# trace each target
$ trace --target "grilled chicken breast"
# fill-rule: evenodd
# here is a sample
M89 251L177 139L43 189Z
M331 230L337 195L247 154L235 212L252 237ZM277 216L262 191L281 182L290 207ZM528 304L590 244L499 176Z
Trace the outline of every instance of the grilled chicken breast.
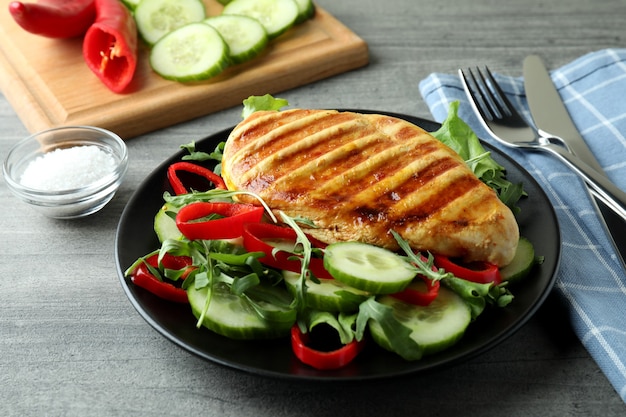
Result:
M249 191L260 195L274 212L281 210L291 217L299 216L312 220L318 228L306 230L311 236L328 243L351 240L371 243L394 250L399 247L389 230L395 230L416 250L425 250L470 261L488 261L502 266L508 264L514 256L519 236L518 226L512 213L498 198L494 191L479 180L466 165L459 155L418 127L406 121L389 116L324 110L293 109L279 112L255 112L239 124L231 133L225 145L222 163L222 175L229 189ZM241 195L239 201L259 204L257 200Z

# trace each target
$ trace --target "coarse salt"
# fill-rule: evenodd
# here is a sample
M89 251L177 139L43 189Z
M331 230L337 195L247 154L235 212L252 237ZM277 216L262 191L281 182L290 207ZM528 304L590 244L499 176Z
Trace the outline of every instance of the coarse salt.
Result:
M97 146L89 145L54 150L38 157L29 164L20 178L21 185L31 188L46 191L58 191L84 187L114 172L116 165L114 157Z

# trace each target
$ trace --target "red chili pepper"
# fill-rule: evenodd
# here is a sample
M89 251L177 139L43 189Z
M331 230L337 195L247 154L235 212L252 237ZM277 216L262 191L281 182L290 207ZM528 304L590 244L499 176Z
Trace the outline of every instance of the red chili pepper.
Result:
M459 278L478 283L491 283L500 284L502 281L499 269L497 265L487 262L474 262L463 265L456 263L449 257L441 255L434 255L434 262L439 268L443 268L444 270L453 274Z
M176 224L181 233L190 240L194 240L199 239L203 240L226 239L241 237L243 233L243 228L244 224L252 222L260 222L264 212L263 207L246 204L223 203L195 202L182 207L176 215ZM216 214L223 217L210 220L200 220L213 214Z
M295 272L300 272L301 268L301 260L288 259L295 254L280 250L275 252L276 247L267 243L267 239L283 239L295 243L297 238L296 232L292 228L279 226L267 223L249 223L244 225L243 230L243 244L246 250L250 252L264 252L266 256L259 259L259 261L269 266L280 269ZM333 278L324 267L322 258L311 258L309 268L316 278L331 279ZM322 248L327 245L313 238L309 237L311 242L314 247Z
M324 370L338 369L347 365L360 353L364 345L364 340L358 341L355 339L351 342L334 351L318 351L306 345L309 343L309 334L303 334L297 324L291 328L291 339L292 349L297 358L304 363L317 369Z
M85 33L94 21L96 17L96 9L94 4L94 0L70 0L66 1L50 0L40 0L36 3L23 3L16 0L8 4L9 11L13 18L24 30L37 35L53 38L69 38L81 36Z
M145 263L141 263L131 272L131 282L138 286L143 288L161 298L178 303L188 303L188 297L186 291L170 283L161 280L151 273L148 267ZM162 260L162 264L163 268L180 270L186 268L188 268L180 278L183 279L193 270L191 258L182 256L174 256L167 253ZM158 253L145 259L146 263L155 268L159 268L158 261Z
M132 81L137 66L137 52L138 44L136 23L128 8L118 0L94 0L97 14L95 21L87 31L83 41L83 55L87 65L109 89L116 93L122 92Z
M188 162L179 162L171 164L168 168L167 177L176 195L186 194L189 192L182 182L179 178L177 172L179 171L183 171L195 174L213 183L216 189L225 189L227 188L223 179L212 171L211 170L196 164Z
M409 286L399 293L391 294L394 297L404 302L420 306L429 306L438 294L440 286L440 281L436 280L432 280L420 275L426 286L426 291L419 291Z

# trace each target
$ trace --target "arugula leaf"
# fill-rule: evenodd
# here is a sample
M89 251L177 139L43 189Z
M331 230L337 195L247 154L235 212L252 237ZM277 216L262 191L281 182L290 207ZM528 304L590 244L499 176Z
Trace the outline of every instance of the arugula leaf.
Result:
M505 288L504 284L496 285L492 283L476 283L453 276L442 279L442 283L463 298L470 307L472 318L473 320L480 315L487 305L496 305L499 307L503 307L509 304L513 298L512 294Z
M249 288L246 292L241 295L245 301L255 312L261 319L273 322L292 323L297 319L297 311L292 305L293 300L290 294L286 291L277 291L276 288L265 283L261 283L253 287Z
M134 263L127 268L124 273L124 276L130 276L135 269L141 264L145 264L149 271L149 272L153 274L157 279L162 280L160 273L157 268L152 267L146 260L155 254L159 252L159 250L155 250L142 257L137 259Z
M186 144L180 146L181 149L185 150L190 154L182 156L182 160L189 161L196 161L200 162L210 160L218 161L212 171L218 175L221 175L221 163L223 156L223 151L225 146L225 142L221 142L216 146L214 151L210 153L199 151L196 150L195 142L191 141L193 142Z
M448 116L439 129L431 134L436 138L459 154L465 160L467 165L481 181L495 190L502 202L508 206L514 213L518 213L520 209L516 205L520 198L525 195L522 184L514 184L507 180L505 168L497 163L485 149L477 136L469 126L458 116L459 101L455 101L450 104Z
M215 260L223 262L227 264L238 266L246 265L250 265L249 258L260 258L266 255L262 252L244 252L239 254L229 253L222 253L216 252L210 256Z
M181 145L180 148L187 151L190 155L183 155L182 160L200 161L213 160L217 161L221 161L223 156L223 150L226 142L219 142L214 151L210 153L199 151L196 150L196 146L194 141L190 142L190 143Z
M352 328L355 322L356 322L357 314L350 314L340 313L337 315L326 311L310 310L304 314L305 318L303 319L307 324L307 331L312 331L314 327L320 324L324 324L329 326L336 330L342 344L346 344L351 343L355 336Z
M301 310L305 308L306 304L307 279L316 279L309 268L311 258L313 253L313 249L311 243L293 218L289 217L281 210L280 215L283 221L295 231L296 235L296 246L300 245L302 249L301 269L300 274L296 288L296 295L294 299L294 307Z
M257 274L251 273L240 277L235 277L230 283L230 289L231 293L238 296L242 296L246 291L260 284L260 280Z
M356 322L356 336L357 340L362 340L368 321L373 320L377 322L381 327L390 344L390 349L405 359L410 361L420 359L423 354L423 348L410 337L412 330L405 326L395 317L393 308L376 301L374 296L359 305L359 311Z
M262 96L251 96L243 101L244 107L242 113L243 120L253 113L257 111L268 111L279 110L283 107L288 106L288 101L284 99L275 98L269 94Z
M420 255L415 253L411 248L408 242L401 237L398 233L393 230L390 231L400 247L405 253L411 265L415 267L420 275L423 275L432 280L440 280L446 277L452 276L454 275L442 269L433 268L434 264L434 257L430 252L426 252L427 255L424 260Z

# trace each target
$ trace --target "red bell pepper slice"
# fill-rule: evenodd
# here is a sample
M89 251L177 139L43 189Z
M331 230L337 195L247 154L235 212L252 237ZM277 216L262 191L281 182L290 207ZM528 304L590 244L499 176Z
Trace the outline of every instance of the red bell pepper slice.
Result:
M258 260L269 266L279 269L294 272L301 272L301 260L288 259L296 255L286 251L275 251L276 247L267 243L267 239L284 239L295 243L297 238L296 231L289 227L284 227L267 223L249 223L244 225L243 230L243 245L248 252L264 252L266 255ZM322 258L310 258L309 268L315 277L323 279L334 279L324 267ZM314 247L322 248L327 245L313 238L308 237Z
M120 0L95 0L96 14L96 20L86 32L83 42L83 55L88 67L113 92L120 93L128 87L134 76L137 64L137 50L138 46L137 31L135 20L125 5Z
M354 360L364 347L364 340L358 341L355 339L351 342L334 351L322 351L316 350L308 346L309 340L309 334L304 334L296 323L291 330L291 339L292 349L295 355L301 362L320 370L329 370L342 368Z
M427 291L419 291L409 287L406 288L402 291L397 293L391 294L393 297L410 304L421 306L427 306L431 304L438 295L440 286L440 281L430 279L420 275L423 281L426 285Z
M185 171L199 176L209 181L214 184L215 188L224 190L227 188L223 179L218 175L209 169L193 163L187 162L177 162L172 164L168 167L167 176L170 183L176 195L188 194L189 192L178 176L178 171Z
M182 207L176 215L176 224L181 233L190 240L208 240L237 238L242 236L244 224L252 222L256 223L260 222L264 213L263 207L246 204L240 204L220 202L216 203L202 202L195 202ZM214 214L224 217L211 220L200 220Z
M179 303L188 303L188 297L186 291L170 283L163 281L155 276L148 267L146 263L155 268L159 268L158 261L158 254L154 254L146 259L132 271L130 279L136 285L146 290L163 299ZM161 264L163 268L180 270L186 268L187 269L180 278L183 279L193 270L191 258L182 256L174 256L167 253L163 258Z
M70 0L66 1L50 0L40 0L36 3L24 3L17 1L13 1L9 4L8 9L14 20L25 30L34 34L51 38L69 38L81 36L85 33L95 20L96 16L96 11L94 0Z
M502 281L499 269L497 265L487 262L474 262L463 265L457 263L447 256L439 255L434 255L434 262L439 268L443 268L444 270L453 274L457 277L476 283L493 283L497 285L501 283Z

